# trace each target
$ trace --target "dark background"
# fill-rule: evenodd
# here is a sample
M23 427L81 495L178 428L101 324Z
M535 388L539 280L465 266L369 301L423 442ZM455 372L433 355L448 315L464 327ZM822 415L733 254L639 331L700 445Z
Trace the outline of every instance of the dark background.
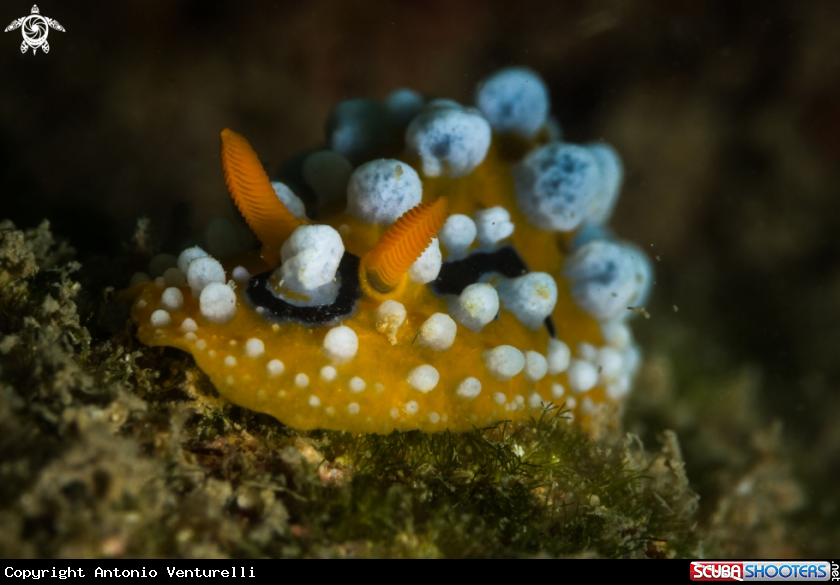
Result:
M786 448L805 489L804 517L840 524L835 497L840 474L840 206L837 170L840 150L840 4L834 0L584 1L500 2L486 0L393 2L312 1L308 2L41 2L41 14L59 20L67 32L50 31L50 54L20 54L20 30L0 35L0 215L28 228L45 218L79 250L79 259L119 254L140 215L150 217L164 248L171 252L215 215L233 215L218 163L219 130L228 126L247 136L271 171L291 154L322 142L325 118L337 102L352 97L382 98L400 85L469 103L479 79L503 65L527 65L542 74L551 90L552 108L571 142L606 139L623 155L628 177L613 222L618 234L644 246L656 259L657 281L649 319L635 322L646 352L661 360L677 397L702 391L707 401L726 400L727 381L747 374L758 390L742 407L752 410L756 426L781 421ZM697 420L683 429L678 416L659 412L660 424L677 427L689 454L702 460ZM32 0L6 0L0 8L1 26L30 12ZM710 465L689 457L689 474L702 490ZM797 549L811 552L807 533L797 533ZM637 423L641 433L656 427L650 420Z

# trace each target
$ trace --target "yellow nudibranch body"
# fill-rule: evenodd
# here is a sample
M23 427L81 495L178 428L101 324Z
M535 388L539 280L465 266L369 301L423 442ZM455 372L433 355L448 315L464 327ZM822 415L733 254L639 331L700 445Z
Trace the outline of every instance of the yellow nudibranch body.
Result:
M552 139L543 82L527 69L509 69L488 78L478 91L477 110L442 100L427 102L418 97L413 116L404 116L404 102L389 98L388 131L405 131L405 141L345 140L341 136L376 126L363 116L334 114L329 149L309 156L321 158L302 170L316 196L315 221L303 216L299 199L283 184L268 190L244 138L226 129L222 134L222 155L227 184L241 212L262 243L262 250L241 251L217 262L200 248L187 249L161 277L132 287L132 316L143 344L172 346L190 353L223 396L241 406L271 415L294 428L381 433L409 430L462 432L503 420L528 419L548 404L564 405L584 424L603 407L620 405L629 389L640 358L626 321L629 307L643 300L651 279L649 262L636 248L615 240L604 226L620 186L620 162L606 145L575 146ZM545 95L523 96L515 90L535 78ZM282 230L264 222L282 216Z

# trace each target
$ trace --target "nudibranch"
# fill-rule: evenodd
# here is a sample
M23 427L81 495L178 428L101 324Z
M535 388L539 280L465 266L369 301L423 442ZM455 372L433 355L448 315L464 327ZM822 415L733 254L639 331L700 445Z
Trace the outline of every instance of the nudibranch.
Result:
M623 171L617 152L604 143L578 145L563 141L549 111L548 91L542 79L528 68L507 68L478 85L475 108L442 99L428 100L410 90L397 90L384 101L352 100L339 105L327 124L327 147L304 155L286 168L284 182L270 180L246 139L227 128L221 135L221 155L226 185L261 248L241 251L235 224L223 221L207 232L205 246L153 258L149 275L134 275L132 316L143 344L175 346L191 354L222 395L238 405L269 414L295 428L380 433L409 430L462 432L498 421L535 417L546 404L564 405L583 424L606 405L621 405L641 359L627 322L634 307L643 303L652 281L651 263L637 247L615 238L607 226L621 186Z

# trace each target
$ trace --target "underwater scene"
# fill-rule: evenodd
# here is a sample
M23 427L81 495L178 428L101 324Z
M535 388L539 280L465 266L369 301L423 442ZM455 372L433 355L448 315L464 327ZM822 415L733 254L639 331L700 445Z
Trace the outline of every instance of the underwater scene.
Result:
M222 2L4 3L0 14L0 272L0 556L7 558L561 558L810 559L840 556L840 46L840 4L829 0L758 2L489 1L232 3Z

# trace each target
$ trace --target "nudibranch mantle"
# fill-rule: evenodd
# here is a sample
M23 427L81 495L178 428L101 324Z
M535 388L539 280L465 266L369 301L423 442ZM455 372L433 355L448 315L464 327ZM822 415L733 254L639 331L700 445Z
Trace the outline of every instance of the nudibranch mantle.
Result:
M328 156L316 152L321 176L309 182L320 209L316 222L288 212L275 182L272 187L244 138L226 129L222 136L226 180L235 201L264 247L217 260L200 248L191 248L166 263L158 258L155 279L132 286L132 316L143 344L173 346L191 354L222 395L238 405L269 414L295 428L381 433L408 430L461 432L503 420L528 419L549 403L564 404L583 424L606 405L619 405L629 390L640 358L627 323L628 307L642 302L651 281L650 263L641 251L612 237L605 225L620 185L621 165L611 148L604 145L576 146L552 140L544 82L527 68L499 72L478 88L479 111L442 100L414 104L412 115L406 115L407 104L392 98L391 130L405 131L406 138L388 160L364 151L366 145L394 144L394 139L366 137L352 145L352 165L340 151L350 135L364 131L364 103L354 105L354 115L345 121L337 108L330 126L342 136ZM384 261L371 252L379 245L398 257L396 284L371 280ZM323 177L332 164L347 186L349 204L341 202L336 178ZM529 83L525 103L509 109L499 100L516 100L520 83ZM264 216L282 224L281 236L262 223ZM382 132L381 111L376 109L375 131ZM296 195L279 183L285 201ZM274 194L271 201L247 199Z

